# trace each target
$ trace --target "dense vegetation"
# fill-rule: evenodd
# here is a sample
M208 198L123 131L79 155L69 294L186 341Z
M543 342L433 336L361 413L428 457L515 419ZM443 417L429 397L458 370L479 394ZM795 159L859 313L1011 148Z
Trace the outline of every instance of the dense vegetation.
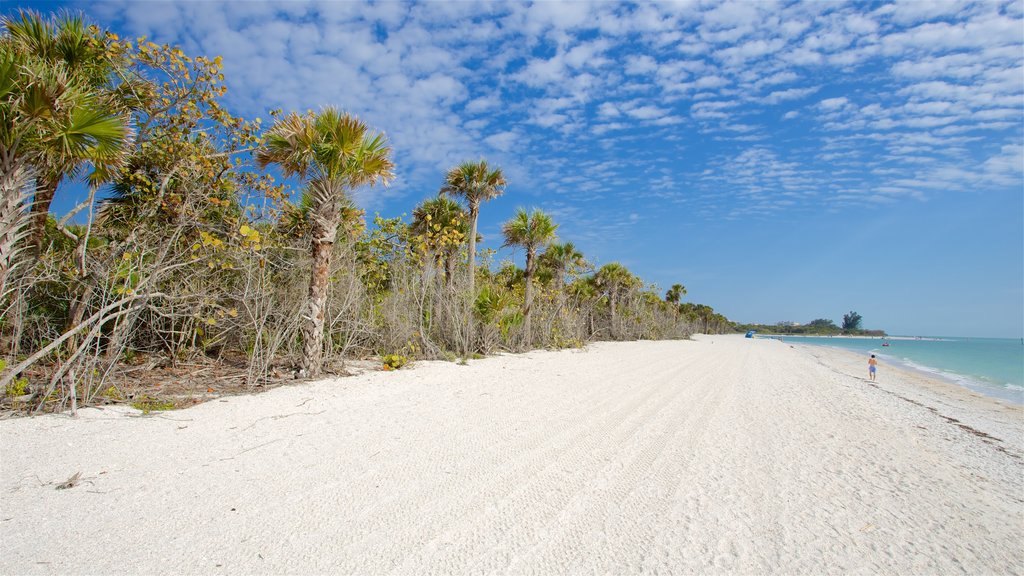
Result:
M839 327L831 319L816 319L806 324L798 324L791 322L782 322L773 325L753 324L743 324L737 325L737 329L741 331L753 330L766 334L780 334L822 336L849 335L872 336L887 336L884 330L869 330L861 328L862 316L853 311L844 315L843 326Z
M0 385L5 406L58 409L131 396L131 375L148 366L206 363L239 366L249 387L293 374L311 376L336 369L344 358L380 356L387 367L399 367L411 358L464 358L499 350L573 346L596 339L685 338L692 332L732 331L733 326L708 306L681 302L685 287L674 285L664 297L623 266L612 262L595 270L573 244L556 238L558 224L540 210L517 212L503 226L505 245L525 251L525 268L493 261L494 251L476 251L478 215L508 185L500 169L481 161L464 163L439 176L437 194L414 207L410 220L373 218L372 226L350 200L354 188L387 184L396 164L385 136L350 115L330 107L304 114L272 112L273 126L233 116L222 103L226 88L220 58L190 57L177 48L141 40L123 40L76 17L47 18L26 11L3 21L0 49ZM54 216L49 205L60 187L84 178L89 195L69 213ZM269 170L277 170L298 188L277 182Z

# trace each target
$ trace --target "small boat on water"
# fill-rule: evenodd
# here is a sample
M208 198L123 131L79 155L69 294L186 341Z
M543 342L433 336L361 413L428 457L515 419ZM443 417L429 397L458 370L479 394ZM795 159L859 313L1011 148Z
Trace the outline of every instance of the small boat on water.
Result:
M883 347L889 347L890 345L888 341L884 342L882 344Z

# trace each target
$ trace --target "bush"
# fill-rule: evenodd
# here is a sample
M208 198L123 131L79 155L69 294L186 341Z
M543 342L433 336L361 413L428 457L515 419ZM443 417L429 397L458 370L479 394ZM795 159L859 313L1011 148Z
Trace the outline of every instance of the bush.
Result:
M397 354L382 355L383 370L387 371L399 369L409 364L410 360L408 357Z
M162 401L147 399L132 402L132 407L143 412L145 415L155 411L164 411L176 409L176 405L171 401Z

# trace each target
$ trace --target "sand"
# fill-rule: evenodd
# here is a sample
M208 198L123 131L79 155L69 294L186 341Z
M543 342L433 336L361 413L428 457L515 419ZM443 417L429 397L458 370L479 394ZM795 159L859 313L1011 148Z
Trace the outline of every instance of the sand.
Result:
M411 369L289 386L257 395L227 398L179 411L142 416L126 408L84 410L77 419L57 415L0 421L0 573L347 574L621 574L1024 573L1024 414L1020 408L883 365L876 386L866 382L866 360L846 353L775 341L703 336L693 341L598 343L579 350L501 356L459 364L421 361ZM79 484L59 491L56 486L80 471Z

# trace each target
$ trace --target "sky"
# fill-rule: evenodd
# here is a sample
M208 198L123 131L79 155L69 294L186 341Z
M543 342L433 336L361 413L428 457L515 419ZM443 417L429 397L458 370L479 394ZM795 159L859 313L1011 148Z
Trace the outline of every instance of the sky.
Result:
M482 157L503 170L509 183L505 195L481 207L482 247L498 249L496 261L523 257L502 246L500 227L519 207L544 209L557 221L559 239L573 242L597 265L618 261L662 291L677 282L688 287L686 300L707 304L734 321L768 323L829 318L838 324L851 309L862 315L865 327L906 335L1024 337L1024 2L832 2L504 2L102 1L86 2L10 2L3 8L74 9L120 35L179 45L187 54L224 57L228 108L237 115L268 120L268 110L303 111L334 104L388 135L399 177L388 187L357 192L359 205L387 217L410 214L417 203L436 194L449 167Z

